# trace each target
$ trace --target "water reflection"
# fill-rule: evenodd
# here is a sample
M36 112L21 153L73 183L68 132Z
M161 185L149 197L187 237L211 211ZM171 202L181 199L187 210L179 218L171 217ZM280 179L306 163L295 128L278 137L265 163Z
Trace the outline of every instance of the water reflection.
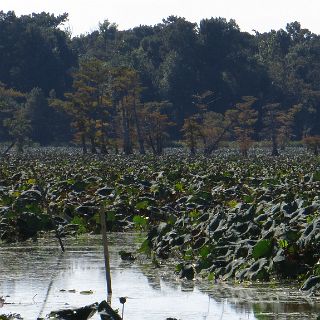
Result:
M303 297L289 286L285 286L280 289L260 287L250 288L236 287L224 284L212 285L187 281L181 281L175 278L169 271L169 267L157 269L150 264L140 262L130 263L121 261L117 251L124 250L133 250L136 235L116 235L111 236L110 242L111 266L113 289L112 306L121 310L121 305L117 297L124 296L128 297L125 310L125 318L131 320L142 320L146 319L163 320L169 317L185 320L195 320L204 319L208 320L273 319L316 319L316 315L320 313L319 301ZM106 299L106 293L103 256L103 250L99 239L89 238L72 241L67 244L65 253L61 254L57 244L50 242L12 247L0 247L0 295L6 296L6 305L0 309L0 313L20 313L28 320L36 319L40 315L44 316L52 310L62 308L77 307ZM85 290L93 290L93 295L83 295L79 293Z

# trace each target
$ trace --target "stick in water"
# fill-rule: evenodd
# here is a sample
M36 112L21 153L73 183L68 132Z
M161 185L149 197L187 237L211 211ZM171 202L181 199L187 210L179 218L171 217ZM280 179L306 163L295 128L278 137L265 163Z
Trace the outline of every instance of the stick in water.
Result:
M107 238L106 227L106 219L105 214L103 209L100 210L101 229L103 244L104 250L105 268L106 272L107 290L108 295L111 295L112 293L111 281L110 264L109 255Z

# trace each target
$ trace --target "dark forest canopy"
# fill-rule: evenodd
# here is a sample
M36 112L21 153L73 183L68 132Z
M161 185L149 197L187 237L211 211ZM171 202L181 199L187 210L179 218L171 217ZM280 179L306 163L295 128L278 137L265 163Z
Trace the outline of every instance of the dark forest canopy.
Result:
M199 148L212 152L223 140L237 140L243 155L254 140L271 140L275 148L291 140L311 139L313 143L320 133L319 117L320 109L320 37L295 22L287 24L286 28L252 35L241 31L235 21L222 18L202 19L199 24L192 23L181 17L171 16L154 26L140 26L127 30L118 30L117 25L107 20L99 24L99 29L90 33L72 38L69 33L58 28L69 18L67 14L57 16L47 13L18 16L12 11L0 13L0 140L24 143L28 139L43 145L68 142L73 139L81 143L85 151L88 143L92 152L123 149L128 154L136 147L143 153L146 148L160 154L168 140L184 140L192 152Z

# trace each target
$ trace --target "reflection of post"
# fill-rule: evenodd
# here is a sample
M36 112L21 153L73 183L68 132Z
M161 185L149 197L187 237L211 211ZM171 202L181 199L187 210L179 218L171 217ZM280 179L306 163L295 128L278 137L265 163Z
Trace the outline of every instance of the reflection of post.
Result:
M107 291L108 295L112 295L111 279L110 266L109 255L107 239L106 226L106 219L105 215L104 210L101 209L100 214L101 226L101 230L103 243L104 251L105 267L106 275L107 287Z
M55 278L60 270L60 266L63 260L62 261L63 255L61 252L57 260L57 264L55 268L53 274L52 272L51 277L49 285L47 289L46 295L42 305L37 319L42 319L41 317L48 300L50 293L52 289L53 281L54 283Z

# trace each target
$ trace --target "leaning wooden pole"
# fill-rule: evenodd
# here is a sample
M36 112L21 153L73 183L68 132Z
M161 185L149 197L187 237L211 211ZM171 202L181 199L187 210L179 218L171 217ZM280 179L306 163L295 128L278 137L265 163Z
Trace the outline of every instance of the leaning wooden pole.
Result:
M4 157L6 156L9 151L13 148L16 143L15 141L11 143L9 147L7 147L7 149L3 152L1 156Z
M107 237L106 222L106 218L105 213L103 209L101 209L100 212L101 230L103 243L104 251L105 268L106 274L107 288L107 292L111 297L112 291L111 280L110 263L109 254Z

